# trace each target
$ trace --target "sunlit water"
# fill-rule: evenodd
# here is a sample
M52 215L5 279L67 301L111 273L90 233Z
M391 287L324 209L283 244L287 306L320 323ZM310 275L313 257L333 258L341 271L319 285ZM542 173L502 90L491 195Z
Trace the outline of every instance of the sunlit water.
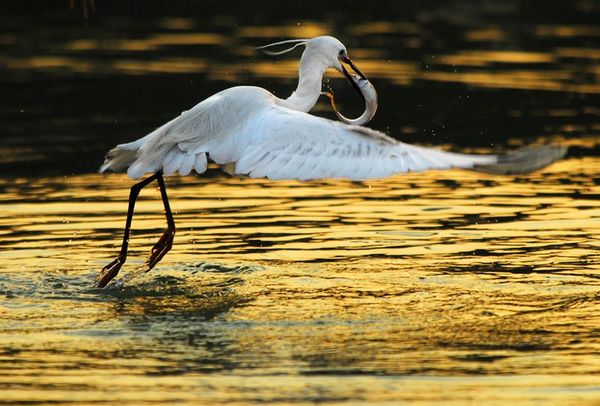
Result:
M509 177L457 171L414 174L364 183L341 181L304 182L239 179L224 176L170 180L169 191L178 226L175 247L151 273L138 274L148 250L160 234L164 224L157 190L145 190L135 218L130 257L117 283L104 290L92 288L95 275L118 251L130 182L121 175L18 178L2 181L0 291L2 295L0 326L2 402L67 401L78 403L160 401L219 401L336 402L393 401L504 402L508 399L534 402L541 399L574 404L595 404L600 394L600 315L598 234L600 226L598 161L572 158L533 175Z
M0 403L140 404L335 403L520 404L600 404L600 267L599 263L600 193L600 8L595 1L484 1L396 2L375 0L343 7L320 1L310 5L263 1L260 8L238 2L145 1L143 8L132 2L97 1L97 10L84 25L80 10L67 11L67 1L38 4L6 0L0 9ZM343 40L356 63L378 89L380 107L370 126L404 141L473 152L489 152L537 142L554 142L570 147L566 159L539 172L521 176L497 176L464 171L427 172L362 183L343 181L294 182L230 178L213 170L207 177L168 178L168 189L178 228L173 249L151 273L143 273L144 260L165 226L158 191L148 187L138 204L128 260L115 283L104 289L93 288L94 277L118 252L131 181L122 175L94 175L108 147L137 138L221 89L240 84L259 85L285 97L294 89L299 51L277 57L259 55L252 47L280 39L310 37L329 33ZM361 106L336 71L326 73L345 114L358 114ZM312 113L334 118L325 99Z

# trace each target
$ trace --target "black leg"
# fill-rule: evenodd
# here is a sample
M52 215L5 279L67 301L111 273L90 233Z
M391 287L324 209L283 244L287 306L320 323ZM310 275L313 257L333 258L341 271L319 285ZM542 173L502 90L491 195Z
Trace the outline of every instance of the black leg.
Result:
M169 202L163 177L161 170L158 173L157 179L164 207L167 223L167 228L157 243L153 247L149 256L146 262L147 267L147 271L151 270L166 254L171 249L175 233L175 225Z
M161 194L168 226L158 242L154 246L146 263L148 270L152 269L164 256L168 252L172 246L175 229L175 225L174 221L166 193L166 189L162 175L162 171L158 171L153 175L134 185L130 190L129 203L122 245L121 250L117 258L103 268L96 278L96 283L97 287L104 287L117 275L121 267L126 261L131 225L134 212L135 204L141 190L151 182L157 180Z

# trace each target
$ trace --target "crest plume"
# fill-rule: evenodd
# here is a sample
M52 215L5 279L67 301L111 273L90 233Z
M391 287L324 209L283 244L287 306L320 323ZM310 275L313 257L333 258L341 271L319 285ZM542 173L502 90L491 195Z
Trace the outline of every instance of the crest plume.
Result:
M287 53L300 46L305 45L308 39L295 39L291 40L286 40L273 43L258 47L254 48L256 49L263 50L263 52L269 55L279 55ZM279 51L272 51L266 49L268 48L285 44L292 44L290 43L296 44L289 48Z

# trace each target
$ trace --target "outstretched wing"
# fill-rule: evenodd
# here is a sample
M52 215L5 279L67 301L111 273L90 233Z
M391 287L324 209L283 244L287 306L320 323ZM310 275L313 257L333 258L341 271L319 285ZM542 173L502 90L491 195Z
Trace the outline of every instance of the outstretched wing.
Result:
M177 172L186 176L193 169L200 174L207 169L207 155L215 162L229 166L234 163L234 173L274 179L297 179L346 178L354 180L385 177L398 173L431 169L468 168L497 173L526 173L543 167L565 155L564 148L550 146L526 148L504 155L474 155L454 153L402 143L380 132L364 127L349 125L278 106L264 89L240 87L226 90L209 98L142 138L127 144L121 144L109 151L100 171L128 169L128 176L138 179L145 173L161 170L168 176Z
M398 173L431 169L464 168L472 168L477 165L493 164L497 162L497 155L474 155L454 153L406 144L398 141L380 132L363 127L348 125L277 106L273 106L265 111L246 130L252 139L241 155L235 166L235 173L248 175L252 177L267 177L273 179L295 179L346 178L354 180L385 177Z
M118 171L128 167L128 175L132 178L138 178L149 172L154 172L160 169L168 176L178 171L182 176L190 173L192 169L199 173L203 173L207 167L207 154L210 150L218 162L230 162L237 159L239 152L236 148L231 148L232 135L238 131L243 120L236 108L230 108L230 100L227 90L210 97L163 125L144 137L132 142L118 145L108 153L102 166L100 172L108 170Z

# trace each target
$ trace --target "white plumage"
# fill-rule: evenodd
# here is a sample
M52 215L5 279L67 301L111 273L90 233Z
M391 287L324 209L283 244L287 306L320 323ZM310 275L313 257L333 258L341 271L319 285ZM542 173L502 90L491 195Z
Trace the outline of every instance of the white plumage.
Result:
M298 88L288 99L280 99L262 88L246 86L234 87L215 94L141 139L114 147L108 154L99 172L109 170L118 171L127 168L128 175L135 179L162 169L165 175L187 175L193 170L200 174L207 169L208 158L216 163L233 167L234 174L281 179L347 178L355 180L384 177L399 173L432 169L493 167L500 157L494 155L473 155L452 153L402 143L380 132L364 127L349 125L307 114L321 94L321 83L324 72L330 67L344 73L341 62L349 62L355 68L347 56L346 49L337 39L330 37L317 37L305 42L306 47L300 62Z
M319 37L296 43L292 49L301 44L307 46L301 58L298 86L289 98L281 100L262 88L244 86L227 89L205 100L144 137L129 143L119 145L109 151L100 171L126 169L130 177L136 179L147 173L153 174L131 187L129 205L121 250L117 257L102 269L96 280L97 287L104 287L115 277L126 260L133 210L140 191L151 182L156 181L160 189L168 228L153 247L146 263L147 270L152 269L172 247L175 231L175 224L168 200L163 175L188 174L193 170L200 174L206 171L209 158L235 174L282 179L346 178L355 180L384 177L397 173L456 167L480 169L505 173L531 171L546 165L562 156L564 148L546 148L522 149L508 156L458 154L405 144L375 130L316 117L306 113L313 107L321 93L321 79L327 68L334 68L351 78L341 63L348 63L362 79L367 80L348 57L345 47L333 37Z

